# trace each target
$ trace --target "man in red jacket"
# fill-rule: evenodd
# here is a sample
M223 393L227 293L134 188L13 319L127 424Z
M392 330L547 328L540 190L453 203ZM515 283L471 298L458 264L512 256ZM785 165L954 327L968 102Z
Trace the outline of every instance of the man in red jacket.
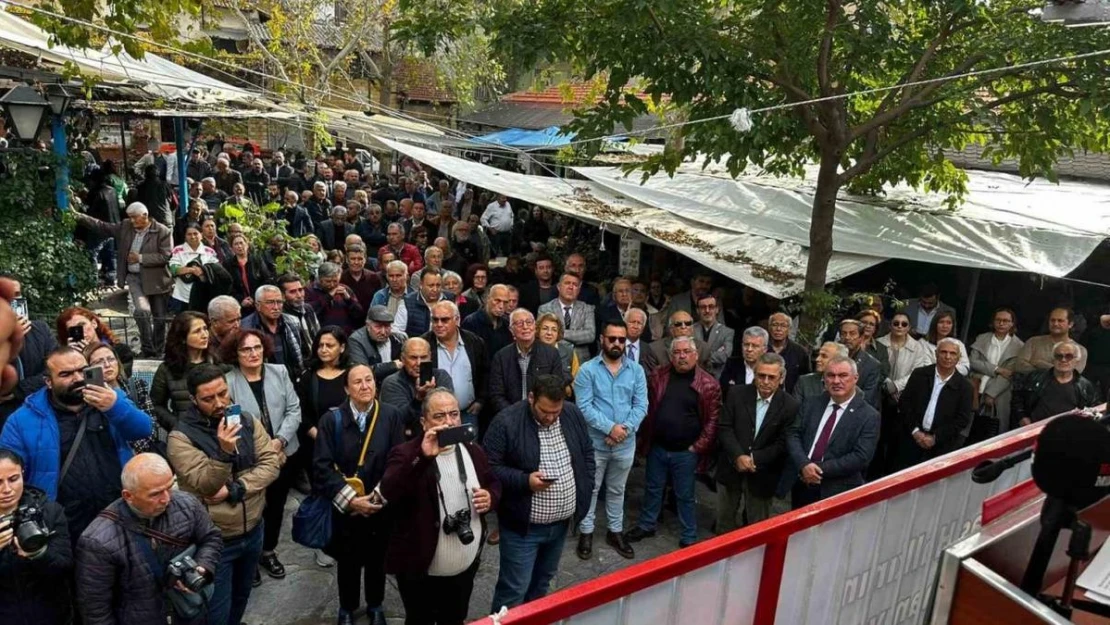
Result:
M424 401L421 422L424 432L422 437L397 446L390 452L380 488L381 495L402 523L397 524L391 536L386 557L386 572L396 575L399 592L405 607L407 622L461 625L466 620L471 593L487 529L485 516L500 498L501 486L491 469L484 451L472 442L441 447L437 438L441 431L461 425L461 410L453 394L444 388L429 392Z
M694 490L698 462L707 461L715 446L717 423L720 411L720 385L709 373L697 366L698 358L697 344L692 337L679 337L672 340L670 347L670 363L655 370L648 378L649 408L641 429L638 443L640 453L647 452L646 481L642 510L637 526L625 534L628 542L635 542L655 535L657 523L663 501L663 492L668 476L673 481L681 527L680 548L696 543L697 536Z
M392 253L396 260L400 260L406 264L410 277L424 267L423 257L419 249L413 244L404 242L405 232L401 224L391 223L387 228L386 236L387 244L381 247L378 252L379 266L385 266L384 257L385 253Z

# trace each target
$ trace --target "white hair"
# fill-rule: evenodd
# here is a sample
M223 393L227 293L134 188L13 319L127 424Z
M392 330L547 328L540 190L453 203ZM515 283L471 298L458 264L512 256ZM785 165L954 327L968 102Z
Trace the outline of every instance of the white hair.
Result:
M391 270L399 269L404 271L407 278L408 274L408 269L406 263L400 260L393 260L386 264L385 269L386 274Z
M316 181L313 185L314 189L318 188L322 188L326 189L326 184L322 181Z
M682 337L678 337L673 339L670 346L669 353L674 354L676 347L679 343L685 343L697 354L697 346L693 337L687 336Z
M447 308L450 312L452 317L458 319L460 315L459 309L455 303L448 300L442 300L432 305L432 309L439 308Z
M125 212L129 217L133 217L141 215L148 215L149 212L146 206L140 202L134 202L128 205Z
M530 318L534 319L534 315L528 310L524 308L517 308L511 312L509 318L510 324L515 323L515 318L520 315L526 315Z
M223 319L226 313L232 310L238 311L241 305L233 297L226 295L221 295L212 299L208 304L207 311L209 318L213 320Z
M136 455L124 465L121 475L122 489L133 492L138 488L140 480L144 475L150 475L166 477L174 475L172 469L167 461L162 457L153 453L141 453Z
M849 357L849 351L846 345L832 341L828 341L820 345L822 349L827 346L831 346L835 351L834 357L838 357L845 358Z
M826 372L828 368L835 364L848 364L851 372L854 376L858 376L858 367L856 362L852 358L845 356L837 356L831 359L830 359L826 366Z
M331 217L346 217L348 211L344 206L336 205L330 209L329 213Z
M962 343L958 339L951 337L946 337L939 340L937 344L937 348L945 344L951 344L955 346L958 352L962 351L961 349Z
M257 305L261 302L266 292L271 291L276 292L284 298L281 289L273 285L262 285L255 290L254 299Z
M216 184L216 181L214 177L206 177L201 179L201 184L208 183L214 185Z
M217 159L217 165L221 162L225 164L226 165L230 165L229 159L224 156L219 156ZM225 153L220 153L223 154Z
M770 346L770 340L769 333L761 327L757 326L753 326L744 330L741 338L757 338L762 340L765 347Z
M1074 353L1078 356L1080 353L1079 349L1079 345L1075 342L1069 339L1061 341L1055 343L1052 348L1054 354L1058 348L1062 346L1067 346L1071 348ZM946 338L941 341L950 340Z
M643 310L639 308L632 307L625 313L624 318L626 323L634 313L639 315L644 318L642 320L645 324L647 321L647 313Z

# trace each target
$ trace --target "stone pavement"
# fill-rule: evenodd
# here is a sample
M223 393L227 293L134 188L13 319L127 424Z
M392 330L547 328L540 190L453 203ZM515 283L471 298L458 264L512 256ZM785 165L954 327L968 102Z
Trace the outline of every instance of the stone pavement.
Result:
M277 550L288 574L283 580L272 580L263 573L263 584L254 590L244 621L249 625L329 625L335 622L338 606L334 567L326 570L315 565L313 552L292 542L290 538L290 517L302 495L293 491L287 506L282 542ZM605 543L604 504L598 505L598 518L595 524L594 554L590 561L581 561L575 554L577 537L568 535L559 571L552 582L552 591L574 585L678 549L679 525L677 516L666 509L656 536L635 544L636 558L627 561ZM476 620L488 614L497 577L499 557L497 545L485 545L469 609L470 620ZM631 529L638 518L643 491L644 469L641 465L631 471L625 505L624 529ZM697 486L699 539L709 538L715 513L715 495L699 482ZM387 577L385 612L390 625L403 624L404 609L393 578ZM357 623L368 623L368 619L360 614Z

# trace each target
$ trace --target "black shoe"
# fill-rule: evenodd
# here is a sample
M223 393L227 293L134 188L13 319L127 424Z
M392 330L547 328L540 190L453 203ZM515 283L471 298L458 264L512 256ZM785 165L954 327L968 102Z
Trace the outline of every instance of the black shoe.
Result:
M256 569L254 574L254 578L252 582L252 587L256 588L260 586L262 582L261 576L260 572Z
M696 543L696 541L687 542L685 541L679 541L679 549L682 549L690 546Z
M633 548L629 544L624 534L608 531L606 537L607 544L614 548L620 555L628 559L632 559L635 555Z
M277 557L275 552L267 555L262 555L259 564L267 573L271 578L278 579L283 579L286 574L284 567Z
M375 609L367 609L367 615L369 619L370 625L388 625L382 608L379 607Z
M636 526L624 535L628 543L634 543L644 539L653 537L657 534L655 530L648 531Z
M578 545L576 551L578 557L583 560L589 560L592 554L592 533L581 533L579 536Z
M354 618L351 612L346 610L340 609L338 614L337 625L354 625Z

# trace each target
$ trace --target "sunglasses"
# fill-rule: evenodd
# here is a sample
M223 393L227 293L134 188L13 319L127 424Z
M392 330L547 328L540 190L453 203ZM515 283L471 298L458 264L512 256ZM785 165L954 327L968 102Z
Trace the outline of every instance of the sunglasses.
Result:
M453 317L442 317L433 316L431 319L433 323L447 323L451 321Z
M607 342L624 344L628 341L627 337L612 337L606 336L602 338L604 338Z
M672 325L678 327L689 327L693 325L693 321L676 321L672 323Z
M900 321L894 321L896 322L891 322L891 326L894 327L908 327L909 323L908 322Z
M1077 355L1070 353L1054 353L1053 358L1058 361L1071 361L1075 359Z

